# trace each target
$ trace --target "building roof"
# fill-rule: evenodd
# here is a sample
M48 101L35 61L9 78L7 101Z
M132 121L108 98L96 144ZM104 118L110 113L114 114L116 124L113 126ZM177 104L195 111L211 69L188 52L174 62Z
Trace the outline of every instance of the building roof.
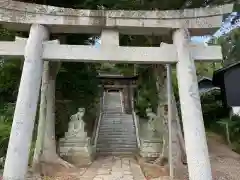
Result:
M199 83L203 81L207 81L205 80L209 81L212 81L212 78L204 76L200 77L199 76L198 83Z
M121 74L113 73L99 73L99 75L97 77L100 79L108 79L123 80L134 80L138 79L138 76L137 75L133 76L125 76Z
M239 62L232 64L228 66L215 71L214 70L213 79L213 85L216 86L220 87L224 85L224 76L225 72L232 70L236 68L240 68L240 62Z
M209 77L208 77L202 76L204 77L200 77L198 81L199 91L200 94L202 94L215 90L219 90L219 89L218 87L214 87L213 82L212 84L212 79Z

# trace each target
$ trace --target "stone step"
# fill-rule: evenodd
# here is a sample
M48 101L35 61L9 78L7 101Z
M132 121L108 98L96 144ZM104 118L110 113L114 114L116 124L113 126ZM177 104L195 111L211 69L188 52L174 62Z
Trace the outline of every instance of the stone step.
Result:
M121 128L126 129L132 130L131 129L135 130L135 128L133 124L131 126L130 123L122 123L124 124L120 123L102 123L101 125L100 123L100 128L104 128L103 129L107 128L111 128L118 129L118 128L123 129Z
M118 131L122 132L120 131L125 132L135 132L135 128L127 128L126 126L124 127L125 126L120 127L116 127L112 126L113 127L107 126L105 127L101 127L99 128L99 132L104 131L110 131L111 130L113 132Z
M103 117L110 118L128 118L132 119L133 118L132 115L124 115L124 114L120 112L116 113L106 113L106 111L103 115Z
M102 121L109 122L113 121L114 123L114 121L119 122L133 122L131 123L135 122L131 119L127 119L115 118L102 118Z
M111 149L117 151L115 150L122 151L119 149L123 149L129 151L137 149L137 144L131 144L133 145L127 144L110 144L112 145L108 144L110 145L104 144L97 144L96 148L100 150L102 150Z
M102 129L100 128L99 132L105 132L103 133L110 132L114 132L127 133L131 133L135 134L135 130L133 129L122 129L124 128L118 129L120 128L116 129L118 128L112 129L114 128Z
M104 106L103 109L109 110L113 109L111 110L118 109L122 109L122 106L121 105L117 106L110 105L108 106Z
M122 108L121 107L119 108L113 108L115 109L111 108L103 108L104 112L110 113L113 112L117 111L122 112Z
M109 127L100 127L99 131L113 131L113 132L117 131L120 132L118 131L123 132L135 132L135 129L122 127L123 128L117 127L113 128L115 127L111 127L107 126Z
M130 135L128 136L133 135L135 135L135 131L112 131L103 130L99 131L99 136L105 135L109 136L114 135L123 135L121 136L126 135L124 136Z
M128 136L132 135L132 136L136 135L136 132L134 131L130 131L124 130L126 131L122 130L100 130L99 132L99 136L104 136L102 135L110 136L115 135L124 136Z
M100 125L100 127L104 127L105 129L105 127L114 128L127 128L128 126L128 129L135 129L135 125L133 123L121 122L101 122Z
M99 135L104 135L113 136L117 135L115 136L119 135L124 136L125 135L126 136L131 135L135 135L135 131L129 132L130 131L126 132L121 131L123 132L112 131L108 131L100 130L99 133Z
M132 133L126 133L112 132L99 132L99 133L98 137L103 139L103 138L107 137L118 138L136 138L136 134Z
M122 107L113 108L109 107L104 107L103 110L107 112L119 110L122 110Z
M105 126L112 125L121 126L125 126L133 128L134 127L134 123L130 121L115 121L105 120L101 120L100 125L100 126L104 126L107 125Z
M111 118L115 119L113 118L117 119L119 118L122 119L133 119L133 117L131 116L122 116L121 114L115 113L111 113L113 114L107 114L109 115L104 114L103 116L104 118L113 119Z
M131 138L125 139L127 138L113 138L103 137L105 138L101 137L98 137L97 142L97 144L105 144L106 146L109 145L125 145L123 144L130 145L135 144L136 146L137 142L137 139L133 137Z
M97 145L98 148L112 148L121 147L119 148L123 147L132 148L136 148L137 146L137 142L128 142L122 143L124 142L118 142L114 143L101 140L101 141L98 142Z
M113 104L103 105L103 108L110 109L115 109L122 108L122 105L121 104L117 104L116 106L115 102L113 106Z
M121 103L121 99L118 97L114 98L116 97L112 98L105 98L105 102L104 100L105 104L110 103L112 103L113 105L114 102L119 103Z
M103 118L106 119L118 119L131 120L133 119L132 116L123 116L116 114L112 114L114 115L103 115Z
M114 106L110 105L108 106L103 106L103 109L118 109L122 108L122 105Z
M97 141L108 140L111 142L112 141L128 141L135 142L136 141L136 137L132 136L133 137L120 137L122 138L118 137L114 137L108 136L105 137L99 136Z
M108 137L117 138L136 138L136 137L135 133L123 132L99 132L99 133L98 137L103 139L104 138Z
M126 114L122 112L120 112L116 113L118 112L112 113L104 111L103 114L104 118L105 116L108 117L120 117L118 116L123 117L125 114L126 116Z
M97 146L100 145L105 145L107 148L109 144L110 146L117 145L121 145L119 146L124 145L132 145L137 146L137 144L136 140L127 141L121 140L123 141L119 140L106 140L98 139Z
M120 146L122 145L114 146L107 146L104 144L102 145L97 145L96 149L100 151L120 151L118 152L125 151L136 151L134 150L138 149L136 145L134 146L122 146L124 145Z
M114 121L116 122L102 122L100 123L100 127L102 127L107 128L105 127L114 128L122 128L135 129L135 125L133 123L123 122L118 122Z
M131 123L135 122L131 119L127 119L117 118L103 118L100 120L108 122L114 121L121 122L133 122Z
M101 124L123 124L127 125L131 124L135 125L134 124L132 120L123 120L119 119L121 120L114 119L116 120L112 119L102 119L101 122Z
M119 152L115 151L117 152L114 152L110 151L112 152L102 151L97 151L98 155L102 156L111 155L120 156L124 155L122 156L127 155L134 155L138 152L137 151L129 152Z
M103 116L102 120L103 119L108 120L123 120L128 121L126 120L131 121L133 122L133 118L131 117L124 117L117 115L113 115L115 116Z
M123 113L119 113L119 115L124 117L124 116L128 117L126 116L132 117L132 115L130 114ZM110 115L114 116L117 114L113 114L106 112L104 112L104 115L108 116L112 116Z
M135 131L123 131L125 130L119 131L113 131L103 130L99 130L99 135L106 135L104 134L109 135L135 135Z
M96 148L97 152L122 152L120 153L124 152L127 153L131 152L135 152L135 154L138 150L138 148L123 148L117 147L119 148L103 148L105 149L101 148Z

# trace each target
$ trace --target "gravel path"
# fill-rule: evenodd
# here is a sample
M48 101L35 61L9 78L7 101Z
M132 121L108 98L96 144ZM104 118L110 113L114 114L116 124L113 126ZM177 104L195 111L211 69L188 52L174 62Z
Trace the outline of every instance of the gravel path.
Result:
M240 155L234 152L225 144L216 138L212 137L210 137L208 141L208 145L211 159L211 163L213 171L213 174L215 179L213 180L239 180L240 178Z
M208 146L211 163L212 168L213 180L239 180L240 178L240 155L234 152L223 142L219 136L212 134L212 135L208 137ZM178 171L179 178L182 180L187 180L187 167L181 167Z

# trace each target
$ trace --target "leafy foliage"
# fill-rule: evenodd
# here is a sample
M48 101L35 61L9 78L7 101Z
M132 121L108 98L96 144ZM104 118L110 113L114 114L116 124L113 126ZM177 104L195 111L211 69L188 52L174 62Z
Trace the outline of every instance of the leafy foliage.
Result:
M14 105L16 104L9 104L11 103L3 105L0 109L0 157L4 156L7 150L7 147L10 134L11 127L12 121L12 116L14 109Z
M96 117L96 111L98 103L100 90L98 86L99 82L97 78L97 71L96 67L92 64L82 63L64 63L57 77L56 94L58 100L70 100L70 103L64 104L66 103L57 103L57 116L56 121L57 119L56 129L59 129L56 133L57 137L61 137L66 130L66 125L69 120L69 116L77 112L77 108L82 107L86 108L86 113L84 119L89 127L89 131L91 131L92 124L93 124Z
M215 125L217 121L221 120L221 119L229 116L230 110L229 108L223 107L221 93L219 90L215 90L206 93L201 96L202 107L204 120L205 127L209 129L210 128L212 128L212 126L214 123Z

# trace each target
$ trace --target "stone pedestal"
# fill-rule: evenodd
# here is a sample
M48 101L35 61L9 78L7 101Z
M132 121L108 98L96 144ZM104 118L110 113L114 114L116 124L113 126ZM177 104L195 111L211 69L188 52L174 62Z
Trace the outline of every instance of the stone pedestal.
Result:
M93 149L90 143L90 138L88 138L82 139L77 137L73 137L71 138L64 138L60 139L59 145L59 149L60 155L63 159L76 166L79 167L88 165L92 163L94 157L93 157L95 153L94 152L94 147Z
M84 129L85 124L82 119L83 116L85 111L83 108L79 108L79 112L72 116L71 115L71 120L69 123L68 132L65 133L65 137L60 139L59 144L59 152L61 157L65 160L74 165L78 167L85 166L91 164L93 160L93 155L95 154L90 142L90 138L86 136L88 135L87 134Z
M145 158L155 158L159 157L160 153L161 153L162 145L162 140L158 138L159 139L142 139L141 142L140 151L140 155Z

